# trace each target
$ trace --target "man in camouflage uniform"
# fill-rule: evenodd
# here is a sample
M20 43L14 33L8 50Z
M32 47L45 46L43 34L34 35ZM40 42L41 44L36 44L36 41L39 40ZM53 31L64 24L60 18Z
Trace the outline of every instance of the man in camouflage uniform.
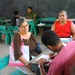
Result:
M35 26L36 24L36 13L34 13L32 7L30 5L27 10L27 13L25 15L26 19L29 19L27 20L31 19L35 20L34 21Z

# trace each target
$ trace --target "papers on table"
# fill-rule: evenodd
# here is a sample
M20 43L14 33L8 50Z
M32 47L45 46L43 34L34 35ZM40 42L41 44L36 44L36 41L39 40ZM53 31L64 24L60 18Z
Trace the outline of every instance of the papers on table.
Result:
M40 23L36 26L41 26L45 25L45 23Z
M29 21L27 22L34 20L32 19L26 19L26 21Z
M49 55L42 55L35 60L37 61L42 58L46 59L47 61L49 59Z
M61 38L60 37L61 41L65 42L69 42L70 40L70 38Z

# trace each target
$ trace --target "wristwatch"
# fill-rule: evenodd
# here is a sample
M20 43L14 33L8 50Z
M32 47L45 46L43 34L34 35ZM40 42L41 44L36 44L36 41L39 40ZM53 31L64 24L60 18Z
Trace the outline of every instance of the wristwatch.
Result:
M28 62L26 62L25 65L26 67L28 64Z

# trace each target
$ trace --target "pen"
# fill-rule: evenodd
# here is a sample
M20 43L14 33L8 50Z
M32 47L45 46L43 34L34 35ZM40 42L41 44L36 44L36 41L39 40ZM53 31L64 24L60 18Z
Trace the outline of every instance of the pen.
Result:
M51 55L50 53L50 56L54 55L55 52L54 51Z

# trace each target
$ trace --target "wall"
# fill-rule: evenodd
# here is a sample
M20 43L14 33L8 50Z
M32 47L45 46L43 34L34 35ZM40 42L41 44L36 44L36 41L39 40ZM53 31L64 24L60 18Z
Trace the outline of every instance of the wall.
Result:
M35 12L37 12L38 17L57 17L59 12L59 11L64 10L66 10L68 12L69 18L75 18L75 0L0 0L0 16L3 17L1 16L6 16L7 18L11 18L13 16L13 12L14 10L18 10L22 16L24 16L26 12L28 6L32 6Z

